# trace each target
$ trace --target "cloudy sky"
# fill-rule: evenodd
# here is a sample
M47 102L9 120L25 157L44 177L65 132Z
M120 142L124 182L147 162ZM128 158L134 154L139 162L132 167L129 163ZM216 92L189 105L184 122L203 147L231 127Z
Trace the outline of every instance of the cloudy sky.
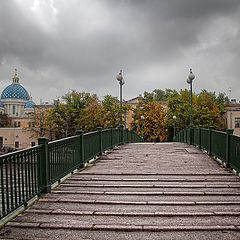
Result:
M191 67L196 77L193 88L196 93L203 89L211 91L230 93L228 89L232 89L231 96L240 99L240 0L110 0L0 0L0 90L11 83L14 67L18 69L21 84L30 92L35 102L39 103L40 99L47 101L60 97L72 89L79 91L97 93L99 97L109 94L118 97L119 87L115 77L122 68L125 81L124 90L124 96L126 100L137 96L145 91L151 91L157 88L161 89L170 88L180 90L188 87L186 80Z

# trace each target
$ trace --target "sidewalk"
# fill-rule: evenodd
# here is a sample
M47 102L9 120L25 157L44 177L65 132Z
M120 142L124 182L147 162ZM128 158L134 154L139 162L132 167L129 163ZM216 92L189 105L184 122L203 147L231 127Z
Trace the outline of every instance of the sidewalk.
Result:
M240 239L240 183L239 179L205 154L192 146L180 143L172 143L150 144L143 143L125 145L102 157L86 169L73 175L51 193L46 195L24 213L16 218L0 231L0 239L59 239L107 239L111 240L128 239L149 239L153 240L158 239L225 239Z

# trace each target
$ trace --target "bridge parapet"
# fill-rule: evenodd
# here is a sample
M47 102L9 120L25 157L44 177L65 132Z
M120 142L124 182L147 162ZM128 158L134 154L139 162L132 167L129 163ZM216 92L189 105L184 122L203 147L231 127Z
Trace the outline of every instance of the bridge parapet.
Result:
M222 161L225 166L234 170L238 175L240 171L240 158L239 160L240 152L240 137L236 135L233 135L233 129L227 129L226 132L217 131L210 128L209 129L203 128L186 128L178 133L175 138L175 141L180 142L186 143L197 146L201 149L205 150L210 155L217 158Z
M53 184L60 183L62 178L74 172L74 170L82 168L88 164L90 160L95 158L101 155L108 150L112 149L120 144L134 142L140 142L144 140L133 131L128 131L128 129L104 129L98 128L97 131L86 133L81 132L83 131L77 131L76 135L66 138L50 142L47 138L40 138L37 146L0 156L0 190L1 194L0 203L0 218L1 222L5 222L3 219L20 207L23 206L27 207L28 201L42 194L50 192ZM123 134L123 143L120 140L120 134Z

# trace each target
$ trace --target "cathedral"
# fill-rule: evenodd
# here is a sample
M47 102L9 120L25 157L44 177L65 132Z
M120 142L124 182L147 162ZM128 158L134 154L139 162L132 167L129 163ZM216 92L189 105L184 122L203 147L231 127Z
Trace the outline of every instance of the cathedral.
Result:
M36 145L36 139L32 135L30 129L32 121L32 113L34 113L35 104L32 100L27 90L20 84L19 79L16 68L14 75L12 79L12 83L6 87L4 89L1 94L0 103L0 113L4 113L7 114L10 120L11 127L5 128L0 128L0 148L3 146L7 146L11 147L15 149L20 149Z

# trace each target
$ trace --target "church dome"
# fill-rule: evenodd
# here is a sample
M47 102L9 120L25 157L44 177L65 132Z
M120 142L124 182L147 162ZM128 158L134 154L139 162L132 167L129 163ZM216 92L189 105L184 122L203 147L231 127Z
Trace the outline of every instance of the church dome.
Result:
M4 106L3 102L0 101L0 108L4 108Z
M3 91L1 97L1 99L16 99L29 100L29 95L25 88L19 84L13 83L12 84L6 87Z
M5 88L2 93L1 95L1 99L18 99L28 101L30 98L29 94L25 88L20 84L19 83L19 79L17 75L17 71L15 68L15 74L13 78L13 83Z
M30 100L27 102L26 103L24 107L25 108L34 108L35 104L32 100Z

